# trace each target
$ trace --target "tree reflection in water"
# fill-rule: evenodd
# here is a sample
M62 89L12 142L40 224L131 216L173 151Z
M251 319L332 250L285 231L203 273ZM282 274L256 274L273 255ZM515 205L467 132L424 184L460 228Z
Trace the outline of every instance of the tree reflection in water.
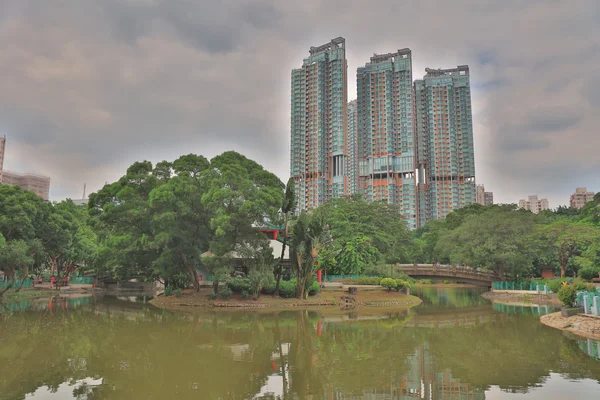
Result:
M6 313L0 316L0 399L22 399L44 386L66 399L218 399L279 398L283 399L410 398L485 398L484 392L494 384L506 391L524 392L544 384L552 371L574 380L586 378L600 380L600 363L585 353L580 342L538 323L535 318L494 312L492 306L455 301L463 306L440 312L428 306L407 312L376 312L363 309L352 315L329 315L303 310L274 313L248 312L231 312L187 314L162 311L147 306L104 299L73 309L58 308L51 312L34 310ZM73 384L89 378L102 381L96 385ZM65 382L73 383L67 398L62 389Z

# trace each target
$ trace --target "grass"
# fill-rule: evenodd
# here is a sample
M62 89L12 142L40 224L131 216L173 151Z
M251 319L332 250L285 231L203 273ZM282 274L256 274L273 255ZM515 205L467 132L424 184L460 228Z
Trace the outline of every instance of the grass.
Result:
M33 299L47 297L51 297L57 293L53 290L41 290L37 289L35 290L22 290L18 292L11 290L7 291L0 300L9 301L18 300Z

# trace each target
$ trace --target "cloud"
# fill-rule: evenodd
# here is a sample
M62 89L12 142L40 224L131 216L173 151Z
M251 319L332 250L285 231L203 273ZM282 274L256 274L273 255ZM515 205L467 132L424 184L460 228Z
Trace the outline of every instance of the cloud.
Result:
M477 180L503 202L514 202L532 193L550 197L551 205L565 204L576 185L600 191L598 144L600 76L599 2L582 0L574 6L560 1L522 1L483 2L476 0L401 2L390 0L372 0L367 7L362 0L311 0L303 2L228 0L218 2L183 0L90 0L66 1L0 0L0 134L7 134L6 168L47 174L52 177L51 198L79 197L84 181L92 191L123 174L128 164L141 159L158 161L193 152L210 157L231 148L242 152L286 179L289 167L289 98L291 69L300 66L310 46L322 44L337 36L345 36L349 66L349 99L356 98L355 71L374 53L385 53L409 46L413 51L414 78L422 77L425 67L444 68L469 63L472 78Z

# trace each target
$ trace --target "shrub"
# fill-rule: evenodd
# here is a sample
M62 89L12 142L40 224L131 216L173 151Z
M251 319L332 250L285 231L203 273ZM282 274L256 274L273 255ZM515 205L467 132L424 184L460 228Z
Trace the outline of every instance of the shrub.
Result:
M385 288L389 291L393 290L391 289L396 289L397 285L396 281L390 278L384 278L382 279L381 279L379 284Z
M342 282L346 284L363 285L379 285L380 282L382 278L380 277L358 277L360 278L357 278L347 279Z
M211 300L215 300L218 296L213 290L209 296L210 301Z
M219 292L219 297L223 298L224 299L228 299L231 297L232 293L231 289L226 285L224 285Z
M443 282L444 284L448 284L451 282L448 280L444 280Z
M181 288L177 288L174 292L175 296L177 297L181 297L182 295L182 290Z
M306 290L309 296L313 296L320 292L320 286L318 282L314 281L306 288Z
M171 295L173 290L171 286L166 286L164 290L164 296L169 296Z
M247 300L249 296L249 295L248 291L244 290L241 293L241 295L242 299Z
M565 285L567 286L562 286L558 292L558 297L561 302L567 307L574 307L577 295L577 291L576 285Z
M296 287L296 279L291 279L293 280L285 281L281 280L280 284L279 293L280 297L287 298L291 298L295 297Z
M261 292L262 293L266 295L271 295L274 293L275 287L275 282L270 282L263 285Z
M433 281L430 279L422 279L418 281L420 282L418 283L425 284L433 284Z
M586 267L579 270L578 275L578 276L587 281L591 281L593 278L597 278L599 277L598 273L600 272L600 267Z
M558 293L562 285L562 280L558 279L554 279L556 280L549 280L545 282L544 282L552 292L557 293Z
M249 279L245 278L233 278L227 282L227 286L230 288L233 293L242 293L244 290L249 292L250 290L250 283Z
M399 291L404 288L410 288L413 286L412 283L402 279L396 279L395 281L397 286L395 290Z

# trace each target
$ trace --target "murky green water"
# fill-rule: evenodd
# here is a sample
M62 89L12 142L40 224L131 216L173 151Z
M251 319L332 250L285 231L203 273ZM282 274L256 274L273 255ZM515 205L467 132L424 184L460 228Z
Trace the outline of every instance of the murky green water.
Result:
M364 309L352 312L319 314L315 311L295 311L275 313L239 312L206 313L194 315L161 311L143 303L143 298L83 298L52 302L51 310L47 300L4 305L0 312L0 399L167 399L514 399L600 399L600 363L597 359L599 343L569 336L540 324L536 316L550 310L534 306L504 307L492 306L474 290L429 288L418 293L426 302L409 312L390 311L380 315Z

